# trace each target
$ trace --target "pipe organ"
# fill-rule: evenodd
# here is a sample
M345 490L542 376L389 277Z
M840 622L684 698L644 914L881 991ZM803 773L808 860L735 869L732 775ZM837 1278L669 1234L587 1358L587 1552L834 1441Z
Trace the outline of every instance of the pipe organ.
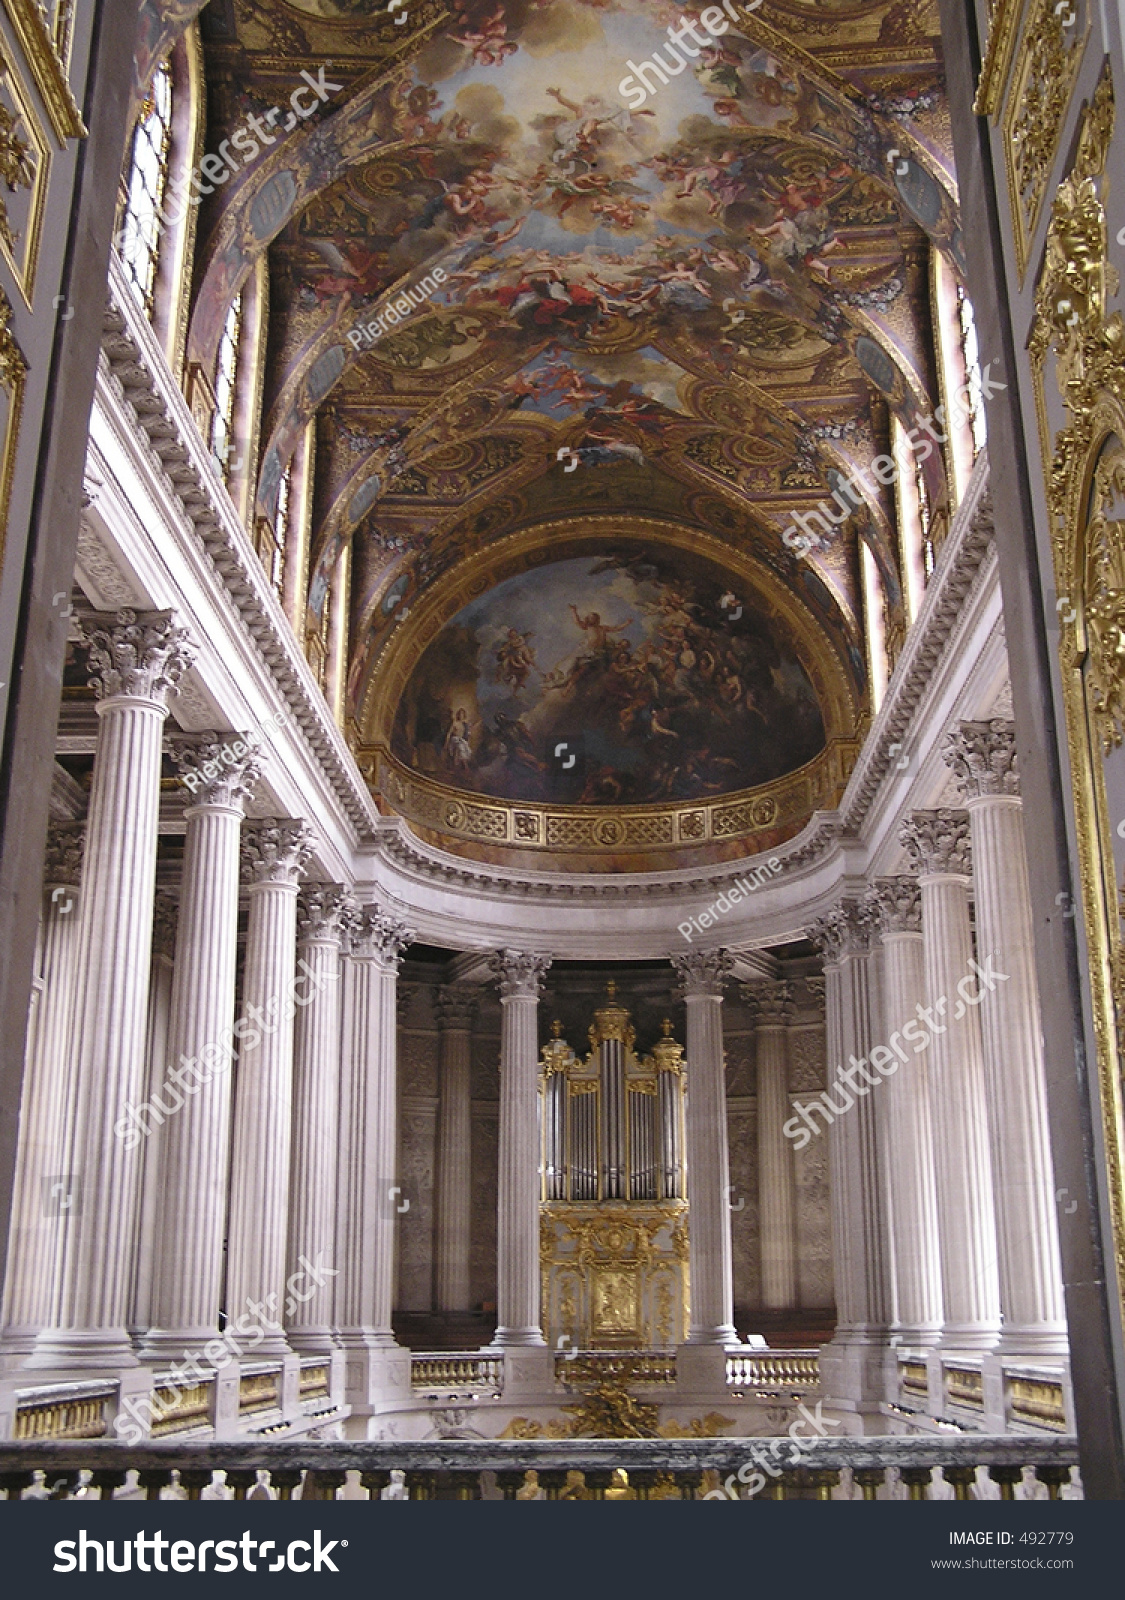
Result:
M542 1145L541 1241L544 1331L551 1343L567 1348L671 1348L685 1339L688 1281L686 1181L683 1126L686 1064L666 1018L650 1056L637 1057L629 1010L618 1002L613 982L589 1029L590 1051L582 1060L561 1036L561 1023L553 1023L551 1041L542 1049L540 1078Z

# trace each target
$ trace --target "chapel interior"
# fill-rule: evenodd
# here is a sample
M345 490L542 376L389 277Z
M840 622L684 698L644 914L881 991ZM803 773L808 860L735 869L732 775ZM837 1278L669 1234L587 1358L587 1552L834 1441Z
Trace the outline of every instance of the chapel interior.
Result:
M144 0L117 8L5 0L0 25L0 508L8 533L0 606L9 711L0 915L14 962L3 993L7 1244L0 1332L0 1441L558 1441L637 1436L660 1441L781 1434L808 1404L840 1440L1020 1440L1074 1466L977 1467L972 1494L1120 1495L1125 1162L1117 1039L1125 789L1120 661L1125 442L1121 312L1121 16L1034 0L762 0L713 6L630 0ZM843 1454L828 1497L871 1497Z

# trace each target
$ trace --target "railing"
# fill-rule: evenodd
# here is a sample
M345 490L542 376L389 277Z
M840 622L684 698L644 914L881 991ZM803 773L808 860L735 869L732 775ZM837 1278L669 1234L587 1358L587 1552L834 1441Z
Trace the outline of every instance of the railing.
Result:
M126 1492L135 1498L251 1497L332 1499L349 1472L359 1475L352 1496L378 1498L389 1484L392 1499L654 1499L739 1498L746 1494L734 1475L772 1450L776 1460L792 1459L792 1439L501 1440L328 1442L247 1440L176 1445L167 1442L128 1446L108 1440L0 1445L0 1486L10 1498L109 1497L125 1489L127 1473L136 1475ZM1071 1472L1077 1463L1077 1443L1073 1437L961 1435L802 1439L803 1464L774 1476L762 1499L1026 1499L1044 1484L1049 1498L1081 1497ZM216 1473L225 1479L222 1489L209 1488Z
M483 1354L479 1352L453 1353L415 1353L411 1358L411 1384L414 1389L460 1390L465 1389L490 1389L494 1391L501 1387L503 1374L503 1358L499 1355Z
M555 1362L555 1380L568 1384L585 1384L618 1379L642 1387L674 1385L677 1377L675 1353L669 1352L634 1351L583 1351L557 1355Z
M52 1438L76 1440L98 1438L106 1433L105 1409L106 1401L117 1394L117 1380L80 1380L17 1390L13 1437L18 1441Z
M790 1395L807 1393L820 1387L819 1350L798 1350L797 1351L741 1354L728 1356L727 1383L731 1389L766 1395Z

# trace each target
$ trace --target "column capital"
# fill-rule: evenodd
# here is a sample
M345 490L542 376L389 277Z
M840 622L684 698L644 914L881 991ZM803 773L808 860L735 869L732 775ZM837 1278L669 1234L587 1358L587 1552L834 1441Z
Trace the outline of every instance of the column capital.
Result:
M376 905L361 905L349 919L350 952L353 958L375 960L384 967L397 969L406 947L418 938L415 931Z
M941 807L937 810L912 812L900 830L899 841L907 851L912 871L921 875L940 875L971 876L970 820L967 811Z
M733 958L726 949L692 951L672 957L672 964L678 976L680 990L685 998L704 996L721 998L725 981L734 968Z
M821 974L807 974L804 979L806 989L810 997L822 1011L826 1005L826 994L827 986L825 977Z
M917 878L907 875L877 879L870 890L869 898L873 913L877 916L883 934L906 933L921 933L921 891Z
M263 819L244 826L241 843L242 880L252 887L260 885L288 886L295 885L308 860L317 841L305 820Z
M808 937L819 949L826 962L835 964L849 956L868 954L875 930L872 909L864 902L853 897L846 897L823 917L816 920L807 930Z
M172 611L141 612L125 609L112 616L92 612L80 619L79 628L88 652L89 681L99 701L120 697L133 697L165 703L166 696L192 664L195 653L186 631L176 621Z
M943 759L953 770L967 800L988 796L1020 796L1020 783L1014 723L1003 719L994 719L987 721L962 722L946 736L941 752Z
M354 907L349 891L341 884L306 884L299 890L297 908L297 940L299 944L317 941L340 943L346 931L349 916Z
M170 959L174 958L179 915L179 906L177 901L167 894L157 893L154 900L153 929L152 943L153 953Z
M758 1028L777 1028L786 1026L792 1021L795 1011L791 985L788 981L766 979L740 985L741 997L750 1009Z
M77 887L80 882L85 840L85 822L52 822L48 827L46 849L44 861L44 884L51 887L60 886Z
M478 996L472 989L454 985L447 985L440 988L434 1009L442 1031L467 1030L471 1027L478 1003Z
M515 998L534 998L537 1002L542 993L545 975L551 964L552 958L547 954L522 952L511 949L506 949L493 955L489 964L492 975L499 980L502 1002Z
M213 805L242 811L244 801L252 795L262 770L262 756L235 734L205 732L171 735L168 741L168 753L178 769L179 780L191 796L188 805ZM241 744L242 754L236 753Z

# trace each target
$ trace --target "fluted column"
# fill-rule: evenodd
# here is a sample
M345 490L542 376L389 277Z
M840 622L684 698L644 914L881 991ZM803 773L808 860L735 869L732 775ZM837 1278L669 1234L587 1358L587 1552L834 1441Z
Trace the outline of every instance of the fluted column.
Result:
M873 1044L878 1040L878 987L872 959L873 923L868 908L849 897L810 931L824 953L828 1003L828 1051L829 1087L809 1109L805 1121L818 1130L825 1119L829 1129L837 1315L836 1343L868 1345L882 1341L889 1322L890 1238L886 1210L881 1147L885 1139L885 1110L880 1107L881 1078L867 1066Z
M178 919L178 903L169 896L158 892L155 899L147 1026L145 1102L151 1103L154 1090L159 1093L168 1061L175 946ZM130 1330L138 1345L152 1323L151 1307L163 1156L161 1122L140 1114L151 1131L140 1145L142 1168Z
M294 1036L293 1141L287 1279L301 1279L292 1310L286 1314L288 1343L301 1353L322 1354L334 1349L334 1280L323 1269L337 1270L336 1245L342 997L340 952L344 921L352 905L342 885L306 885L297 896L297 953L300 970Z
M983 981L979 1008L992 1142L992 1170L999 1251L1002 1324L1001 1353L1064 1353L1067 1348L1038 996L1033 949L1033 932L1014 723L997 720L962 724L948 739L943 755L962 783L971 826L978 951L996 975L993 988Z
M40 944L40 994L28 1038L26 1065L22 1093L0 1348L5 1356L30 1353L39 1330L48 1322L72 1187L64 1165L64 1133L73 1086L68 1049L72 1024L79 924L78 901L84 827L81 823L53 824L48 831Z
M690 1308L689 1344L733 1345L738 1343L733 1314L733 1282L728 1134L722 1025L722 988L734 962L724 950L694 951L673 958L687 1008L687 1093L686 1130L689 1218Z
M499 1346L542 1346L539 1253L540 1156L538 1090L538 1003L550 958L544 955L507 950L492 958L492 972L499 978L502 1010L498 1192L498 1323L494 1343Z
M269 1318L279 1323L286 1311L286 1257L291 1139L296 914L298 880L315 843L305 822L271 819L246 825L242 841L242 868L249 887L249 913L243 987L241 1050L238 1059L231 1164L231 1193L225 1309L232 1321L262 1304ZM282 1332L270 1330L258 1353L283 1356L289 1349Z
M141 1346L144 1360L172 1358L217 1336L221 1293L230 1135L231 1079L237 952L240 839L245 800L253 793L261 762L249 749L227 763L220 753L232 737L210 734L182 736L171 741L171 752L192 797L184 812L186 827L167 1054L148 1095L158 1126L160 1175L148 1331ZM215 777L202 776L217 767Z
M894 1236L894 1272L896 1329L911 1347L937 1344L942 1326L941 1269L928 1064L924 1053L910 1051L904 1064L890 1073L881 1092L886 1100L888 1138L886 1144L888 1186ZM924 960L921 918L921 893L916 878L901 876L876 881L872 898L880 923L884 955L883 1041L901 1038L901 1028L915 1016L924 995Z
M966 1005L958 986L974 981L968 895L970 879L969 818L964 811L945 809L913 813L900 834L921 884L926 1007L916 1006L916 1022L930 1042L928 1051L942 1276L943 1316L942 1346L954 1349L992 1349L999 1335L1000 1315L995 1222L990 1165L988 1118L979 1016L971 1004Z
M789 983L766 981L744 986L742 992L754 1015L756 1026L757 1133L762 1306L767 1309L792 1309L798 1306L795 1181L791 1143L782 1131L789 1114L787 1028L795 1012Z
M471 1168L471 1027L476 1002L472 994L452 986L442 989L436 1008L440 1027L440 1095L437 1133L435 1247L435 1308L445 1312L470 1310Z
M376 906L364 906L351 923L345 997L345 1041L340 1104L340 1162L338 1220L339 1256L336 1298L339 1340L354 1349L376 1349L396 1346L391 1324L397 1206L396 1187L397 974L403 950L415 938L411 929ZM364 1379L349 1377L349 1391ZM349 1361L349 1373L361 1371Z
M161 751L168 692L191 662L184 635L169 613L122 612L114 619L92 619L87 626L89 665L98 698L99 729L88 815L76 967L78 978L69 1062L76 1084L65 1140L66 1165L80 1187L62 1250L59 1287L49 1324L40 1335L29 1364L47 1368L102 1368L136 1364L126 1329L131 1291L140 1166L136 1145L120 1131L122 1115L140 1097L145 1073L146 1018L155 877Z

